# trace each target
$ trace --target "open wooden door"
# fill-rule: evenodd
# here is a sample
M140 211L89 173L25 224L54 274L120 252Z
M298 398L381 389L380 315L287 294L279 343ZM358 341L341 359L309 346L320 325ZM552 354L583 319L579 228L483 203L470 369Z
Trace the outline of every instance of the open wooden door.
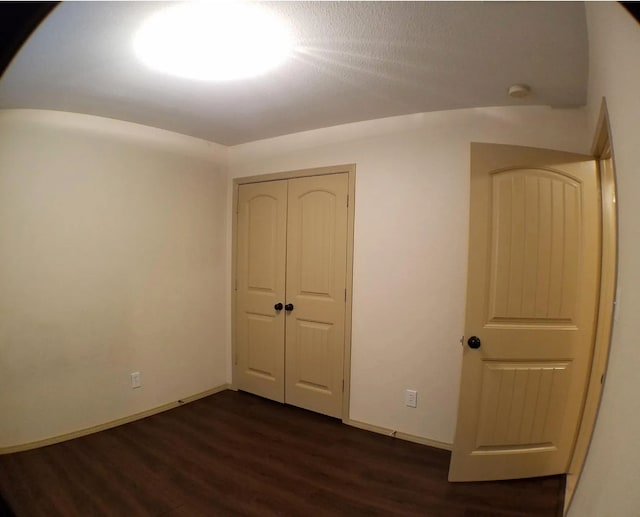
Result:
M531 148L489 144L471 144L471 190L469 260L464 352L457 428L449 474L449 481L493 480L550 475L567 472L582 411L586 386L591 365L598 299L600 248L600 209L596 162L588 156Z

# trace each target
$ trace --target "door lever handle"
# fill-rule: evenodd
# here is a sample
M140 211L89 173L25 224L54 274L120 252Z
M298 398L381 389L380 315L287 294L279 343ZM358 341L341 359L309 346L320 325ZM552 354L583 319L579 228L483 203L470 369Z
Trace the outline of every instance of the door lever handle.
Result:
M286 311L293 311L294 307L294 305L290 303L286 304L285 307L284 307Z

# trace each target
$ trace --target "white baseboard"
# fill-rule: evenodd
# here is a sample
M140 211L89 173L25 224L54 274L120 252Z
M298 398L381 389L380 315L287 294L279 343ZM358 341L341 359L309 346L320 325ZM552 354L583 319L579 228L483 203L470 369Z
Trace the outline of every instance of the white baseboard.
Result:
M416 443L450 451L452 450L452 444L431 439L424 437L413 435L374 425L350 419L348 420L343 420L343 423L361 429L392 437Z
M237 387L230 384L224 384L215 388L160 406L122 418L80 430L36 441L0 448L0 455L24 451L58 443L105 430L163 412L228 389L237 390ZM452 450L452 444L406 433L354 420L349 419L342 422L350 426L403 440L450 451Z
M24 451L32 449L46 446L84 436L138 420L156 414L178 407L182 405L214 394L229 389L228 383L217 387L185 398L125 417L80 430L32 442L6 447L0 448L0 455Z

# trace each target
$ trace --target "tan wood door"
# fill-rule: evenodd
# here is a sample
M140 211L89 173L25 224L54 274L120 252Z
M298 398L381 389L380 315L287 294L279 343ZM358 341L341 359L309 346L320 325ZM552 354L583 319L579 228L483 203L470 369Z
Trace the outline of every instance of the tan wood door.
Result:
M280 402L284 402L284 364L285 310L276 310L276 304L285 302L287 181L272 181L238 186L238 198L236 276L237 274L236 299L236 342L237 364L235 380L238 388Z
M347 208L348 174L344 173L240 185L238 191L237 245L236 260L236 339L237 363L235 381L239 389L275 400L336 417L341 417L344 371L347 251ZM285 305L280 311L276 307L278 303Z
M599 193L595 161L586 156L531 148L486 144L472 144L470 226L466 322L458 421L449 475L451 481L491 480L551 475L567 471L579 425L592 357L599 283L600 229ZM480 340L480 348L473 349L466 343L472 335Z
M347 208L348 174L337 174L289 180L287 244L287 303L294 305L292 310L286 313L286 399L287 403L336 417L342 415L342 403L345 327L345 300L347 257Z

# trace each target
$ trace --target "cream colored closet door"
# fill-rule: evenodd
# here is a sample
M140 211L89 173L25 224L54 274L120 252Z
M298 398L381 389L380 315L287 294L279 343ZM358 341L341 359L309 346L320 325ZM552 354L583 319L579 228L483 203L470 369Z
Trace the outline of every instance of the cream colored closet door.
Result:
M286 312L286 403L336 417L342 415L342 401L345 329L345 304L347 241L347 208L348 174L338 174L289 180L287 242L287 304L291 304Z
M470 230L466 323L458 422L449 475L451 481L491 480L551 475L567 472L581 415L592 355L598 296L600 243L600 209L596 164L590 157L530 148L484 144L472 144Z
M238 388L280 402L284 402L284 356L285 318L284 309L278 310L277 304L284 304L285 296L287 181L274 181L239 186L238 197L236 272L237 277L236 310L236 342L237 364L235 380Z

